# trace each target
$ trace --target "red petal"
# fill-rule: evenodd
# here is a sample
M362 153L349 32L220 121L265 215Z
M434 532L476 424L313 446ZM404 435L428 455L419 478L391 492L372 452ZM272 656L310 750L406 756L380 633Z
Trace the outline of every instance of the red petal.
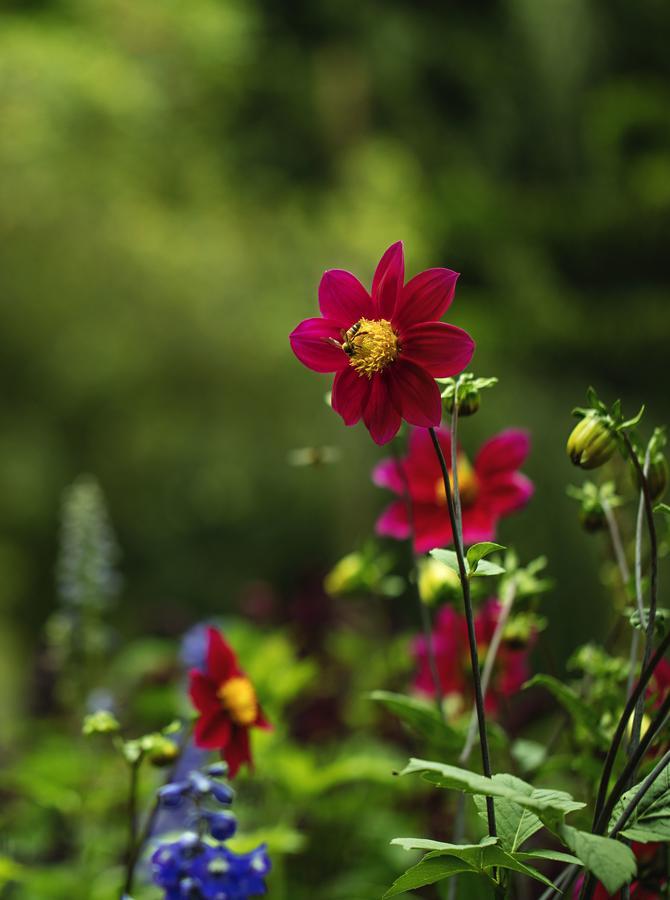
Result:
M364 421L374 441L379 445L387 443L395 436L400 427L401 418L391 399L385 377L381 375L374 375L370 383L370 390L363 414Z
M329 319L318 318L306 319L299 324L289 337L292 349L297 358L307 367L318 372L333 372L341 370L348 365L348 358L341 348L330 343L330 338L340 343L342 339L341 327Z
M337 373L334 380L331 401L333 409L341 415L346 425L350 426L355 424L361 419L370 389L370 381L367 377L358 375L350 365L347 368Z
M439 425L442 411L440 391L434 379L423 369L419 366L404 360L396 360L387 370L389 389L393 404L405 420L414 425L422 427L434 427Z
M481 493L478 500L489 509L494 516L498 517L506 515L525 506L534 493L534 487L531 481L519 472L505 472L491 476L487 476L481 487Z
M193 704L200 713L216 712L220 710L221 705L216 693L217 689L217 685L208 677L196 669L192 669L189 674L189 694Z
M463 371L472 359L475 346L473 339L464 330L450 324L441 322L428 322L411 326L400 334L401 359L410 361L422 367L434 377L447 377L456 375Z
M424 553L439 547L446 547L452 543L453 536L447 506L442 506L417 503L414 508L415 542L415 552Z
M216 750L224 750L231 737L231 723L225 712L221 710L213 715L204 714L195 722L194 737L196 745L203 749Z
M475 460L475 467L478 473L484 475L516 470L523 464L530 450L530 438L527 431L518 429L509 429L493 437L482 446Z
M240 673L238 662L233 650L225 640L219 631L210 627L208 631L207 666L207 675L218 685L230 678Z
M390 246L383 255L375 271L372 284L372 299L377 312L376 318L391 319L403 286L404 274L404 262L403 243L399 241Z
M406 502L402 501L396 501L389 506L378 519L375 525L376 534L392 537L399 540L407 539L410 535L410 528L408 520L408 510Z
M395 459L384 459L375 466L372 473L372 479L374 484L380 487L387 488L397 494L403 496L405 495L408 489L408 485L407 478L403 471L403 463Z
M444 314L452 303L459 273L445 268L432 268L417 275L404 286L393 317L393 324L400 329L419 323L439 320Z
M226 746L223 755L229 767L228 776L230 779L234 778L242 765L246 764L253 769L253 762L251 754L248 728L236 726L232 731L230 740Z
M354 275L346 271L334 269L325 272L319 286L319 306L323 317L335 323L342 328L347 329L362 317L370 319L374 318L374 307L370 296L367 291Z
M495 539L496 518L488 509L478 502L473 506L469 507L464 507L462 512L463 530L463 541L467 545L484 541L491 541Z
M260 728L264 730L273 730L273 726L266 718L261 708L259 706L257 717L253 724L254 727Z

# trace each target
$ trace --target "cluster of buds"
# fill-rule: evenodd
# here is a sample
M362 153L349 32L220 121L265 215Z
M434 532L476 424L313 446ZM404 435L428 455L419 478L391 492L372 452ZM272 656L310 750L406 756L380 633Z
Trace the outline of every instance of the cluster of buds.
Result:
M460 418L475 414L479 409L481 401L481 391L497 385L498 379L494 377L488 378L476 377L470 373L462 373L459 377L441 378L436 379L442 386L441 395L445 411L452 416L455 410Z
M226 763L217 763L202 770L194 770L183 780L165 785L159 791L159 800L162 806L170 808L187 807L190 813L189 830L183 833L178 840L160 845L152 855L153 882L165 891L164 900L244 900L266 892L265 878L272 867L264 844L247 854L236 854L223 844L235 835L237 825L235 817L229 810L234 794L227 784L219 780L227 771ZM213 802L217 808L209 808Z

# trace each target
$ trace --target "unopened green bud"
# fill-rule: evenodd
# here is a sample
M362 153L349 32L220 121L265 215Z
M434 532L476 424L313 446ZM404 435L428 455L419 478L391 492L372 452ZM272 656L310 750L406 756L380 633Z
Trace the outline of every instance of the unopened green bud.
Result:
M567 444L567 452L573 464L584 469L591 469L599 467L608 461L616 450L617 444L615 434L609 425L598 414L591 412L578 422L569 437Z
M83 723L82 730L83 735L88 736L96 734L106 734L115 733L120 730L120 725L113 713L105 710L100 710L86 716Z
M607 520L603 508L599 504L591 506L583 505L579 514L579 520L584 530L590 533L594 533L606 529L607 525Z
M167 738L156 739L148 754L148 759L151 765L158 767L165 767L170 765L178 758L180 751L179 746L173 741Z
M459 576L454 570L444 563L431 557L419 561L418 576L418 588L420 597L423 603L430 605L455 593L460 592L461 588Z

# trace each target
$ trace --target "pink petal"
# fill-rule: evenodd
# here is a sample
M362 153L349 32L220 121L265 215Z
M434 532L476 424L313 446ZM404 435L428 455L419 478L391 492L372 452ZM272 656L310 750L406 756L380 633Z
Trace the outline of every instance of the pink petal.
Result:
M416 502L441 505L447 502L443 492L441 470L429 432L424 428L413 428L410 433L409 444L409 452L405 465L409 480L411 497ZM443 429L436 429L437 436L448 466L450 465L450 448L451 444L449 432Z
M384 459L375 466L372 475L372 480L375 485L381 487L388 489L399 495L404 496L407 491L407 479L403 471L403 463L395 459Z
M410 423L422 427L434 427L440 424L442 409L440 391L434 380L422 367L398 358L386 371L392 402L403 418Z
M523 464L530 450L530 437L527 431L519 429L508 429L493 437L482 446L475 460L475 467L478 473L483 475L516 470Z
M401 418L391 399L386 378L382 375L373 375L370 384L370 390L364 411L363 418L373 440L379 445L387 443L395 436L400 427Z
M389 506L378 519L375 525L375 530L378 535L387 536L400 540L407 539L410 535L410 527L408 519L408 510L406 502L402 501L396 501Z
M464 507L462 511L463 536L465 546L484 541L491 541L495 539L495 530L496 520L495 516L479 503L475 503L475 505L468 507Z
M189 674L189 694L192 702L196 709L202 713L215 712L221 710L221 705L216 693L217 689L217 684L197 669L192 669Z
M207 675L218 685L241 672L236 657L232 649L217 630L210 627L208 630L207 664Z
M307 367L318 372L336 372L348 366L348 358L341 348L330 343L329 339L333 339L340 343L342 339L341 327L329 319L318 318L306 319L299 324L289 337L292 349L297 358Z
M219 713L212 715L203 715L196 721L194 731L194 737L196 746L205 749L221 749L225 748L230 738L231 732L231 724L229 719L222 709Z
M331 402L333 409L341 415L346 425L350 426L356 424L362 416L371 387L371 382L367 377L359 375L352 367L347 366L347 368L337 373L334 379Z
M436 548L446 547L452 543L453 537L447 506L442 506L416 503L414 507L415 549L416 553L424 553Z
M390 246L383 255L375 271L372 284L372 299L377 311L375 318L391 319L403 286L404 274L404 262L403 243L399 241Z
M319 306L323 317L335 323L342 328L347 329L362 317L370 319L374 318L374 308L371 297L357 278L352 274L343 270L334 269L325 272L319 286Z
M439 320L444 314L452 303L459 273L445 268L433 268L416 275L404 287L394 313L393 323L399 330L418 323Z
M506 515L525 506L534 493L534 487L532 482L519 472L504 472L491 476L487 476L481 484L480 502L488 508L494 516L499 517Z
M413 362L422 367L434 377L446 377L456 375L463 371L469 363L474 353L475 343L468 333L458 327L442 322L428 322L414 325L401 333L400 338L401 351L400 355L401 359Z

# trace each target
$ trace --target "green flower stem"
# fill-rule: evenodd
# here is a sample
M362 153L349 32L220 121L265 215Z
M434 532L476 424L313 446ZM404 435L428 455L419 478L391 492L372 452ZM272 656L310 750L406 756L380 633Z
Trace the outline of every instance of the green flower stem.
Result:
M457 376L455 382L453 406L450 423L450 440L451 470L453 482L453 495L454 509L458 526L458 531L462 536L462 512L459 486L458 465L458 417L459 413L458 394L458 389L460 376Z
M630 801L613 827L608 836L614 838L625 828L629 820L635 809L656 780L670 763L670 750L668 750L644 781L641 784L639 789Z
M128 801L128 838L126 858L126 872L123 887L121 893L121 898L132 893L133 888L134 876L138 853L137 848L138 843L137 838L138 819L137 815L139 771L144 756L141 754L130 763L130 777Z
M430 428L429 431L441 470L453 535L454 546L457 558L466 617L475 695L475 705L477 713L483 772L486 777L491 777L491 767L488 743L479 663L470 590L470 584L466 568L461 530L458 526L447 464L434 428ZM486 797L488 827L490 836L495 837L497 833L493 798Z
M427 650L428 662L435 693L435 700L438 711L442 719L446 722L446 715L444 707L444 696L435 653L430 611L426 603L421 598L418 579L419 575L416 555L414 551L415 535L414 510L407 473L398 452L397 445L393 441L392 448L396 463L404 485L405 500L407 507L409 530L408 544L411 557L412 570L410 580L419 610L422 629Z
M481 681L483 698L485 699L493 672L496 658L502 639L505 627L509 619L516 596L516 581L511 581L501 604L500 614L485 658ZM460 764L464 764L468 761L476 739L477 721L476 710L473 710L466 741L459 759Z
M639 678L626 704L612 739L604 764L595 807L593 826L598 821L606 798L611 774L625 730L639 698L643 696L645 690L654 673L656 667L670 647L670 629L661 641L649 662L643 669Z

